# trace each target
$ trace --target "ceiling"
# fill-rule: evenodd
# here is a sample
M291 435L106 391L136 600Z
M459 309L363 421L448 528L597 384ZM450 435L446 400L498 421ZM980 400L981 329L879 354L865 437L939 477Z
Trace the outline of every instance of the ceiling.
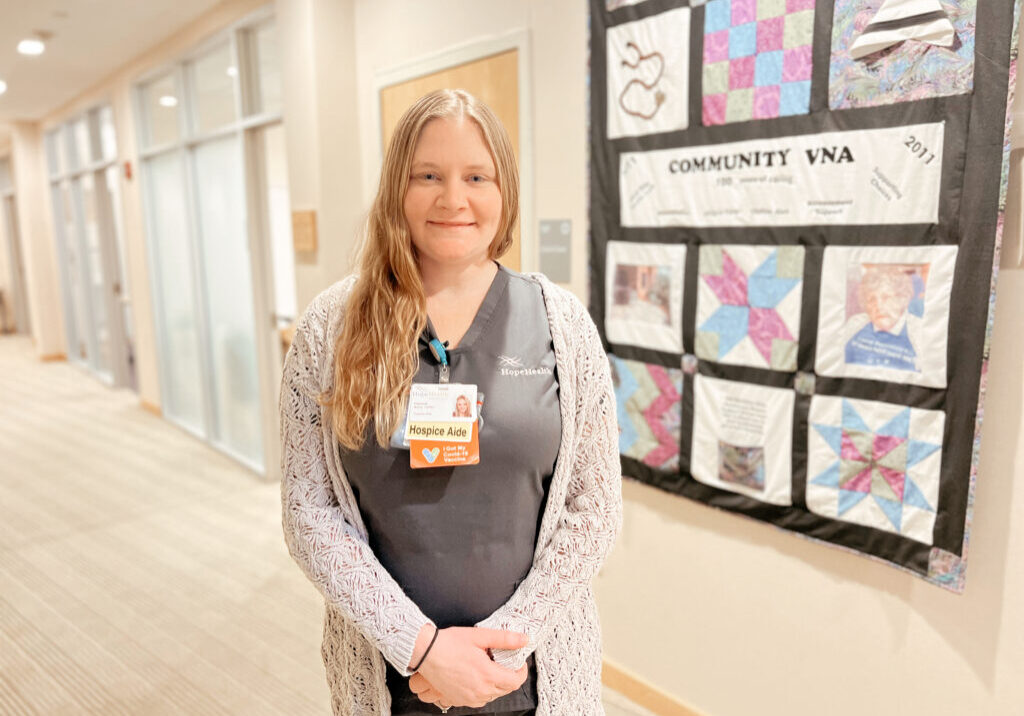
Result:
M180 30L198 17L219 4L220 0L0 0L0 76L8 85L7 92L0 96L0 147L4 144L7 133L2 124L15 120L37 120L59 107L137 56ZM19 40L35 36L36 31L52 33L44 54L34 57L20 55L16 49Z

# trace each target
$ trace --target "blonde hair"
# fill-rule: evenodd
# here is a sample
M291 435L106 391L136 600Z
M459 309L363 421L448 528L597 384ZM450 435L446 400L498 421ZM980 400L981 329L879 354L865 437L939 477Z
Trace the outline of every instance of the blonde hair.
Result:
M489 258L496 259L508 251L518 217L519 183L516 162L511 142L501 122L487 106L463 90L438 90L419 99L399 120L385 154L378 191L369 214L359 258L359 274L346 308L344 322L334 350L334 389L321 396L321 403L329 408L333 432L343 447L356 451L363 446L371 419L378 444L384 448L403 418L406 396L418 367L417 341L427 323L426 300L404 207L414 153L423 128L432 120L470 118L479 126L495 165L497 184L502 197L502 214L496 234L489 248Z

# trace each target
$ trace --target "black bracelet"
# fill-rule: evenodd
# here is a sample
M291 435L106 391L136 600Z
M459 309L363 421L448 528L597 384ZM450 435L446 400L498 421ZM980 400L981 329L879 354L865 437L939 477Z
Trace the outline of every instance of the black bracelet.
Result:
M424 662L425 659L429 653L436 640L439 633L439 629L435 626L435 633L429 644L427 648L424 652L420 660L417 664L412 670L414 672L418 671Z

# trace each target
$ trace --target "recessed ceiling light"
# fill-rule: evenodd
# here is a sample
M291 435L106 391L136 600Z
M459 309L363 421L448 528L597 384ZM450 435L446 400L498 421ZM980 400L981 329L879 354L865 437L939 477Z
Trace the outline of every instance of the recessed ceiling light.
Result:
M234 77L238 75L238 69L234 66L230 66L226 68L227 76Z
M164 107L175 107L178 103L177 97L170 95L164 95L159 98L159 104Z
M17 45L18 52L24 55L39 55L43 53L45 49L45 45L41 40L35 39L24 39Z
M4 94L6 92L7 88L7 84L4 80L0 80L0 95Z

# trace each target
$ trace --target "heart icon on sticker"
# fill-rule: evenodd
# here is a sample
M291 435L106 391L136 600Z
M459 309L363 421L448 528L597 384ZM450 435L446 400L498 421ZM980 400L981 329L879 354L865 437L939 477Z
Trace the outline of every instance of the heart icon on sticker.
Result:
M431 450L432 449L423 448L422 451L423 457L431 464L436 460L439 454L439 447L435 447Z

